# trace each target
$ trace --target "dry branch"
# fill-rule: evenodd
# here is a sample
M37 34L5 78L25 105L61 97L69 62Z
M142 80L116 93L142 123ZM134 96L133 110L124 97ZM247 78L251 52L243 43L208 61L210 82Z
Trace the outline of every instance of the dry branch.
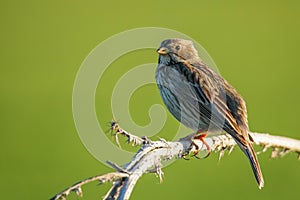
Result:
M102 183L113 182L113 186L109 191L104 198L106 200L128 200L136 183L141 176L146 173L156 173L162 182L163 174L162 169L163 163L170 160L184 157L194 151L195 151L195 143L200 147L199 151L206 151L206 148L201 141L197 140L193 141L191 135L174 142L166 141L163 138L158 141L152 141L145 137L141 138L131 134L121 128L116 122L112 122L111 125L112 130L115 131L116 141L118 141L118 135L122 135L128 138L128 141L136 145L141 145L140 149L129 163L121 167L109 161L106 162L113 167L117 171L111 173L95 176L84 180L77 183L51 198L51 200L65 199L73 190L78 196L82 196L82 185L98 180ZM297 140L285 137L259 133L251 133L256 145L262 146L263 150L260 152L264 152L269 148L273 148L272 157L281 157L290 152L294 152L298 154L298 159L300 159L300 140ZM212 151L220 152L220 157L224 154L225 150L231 152L236 144L229 134L207 137L206 141L210 146Z

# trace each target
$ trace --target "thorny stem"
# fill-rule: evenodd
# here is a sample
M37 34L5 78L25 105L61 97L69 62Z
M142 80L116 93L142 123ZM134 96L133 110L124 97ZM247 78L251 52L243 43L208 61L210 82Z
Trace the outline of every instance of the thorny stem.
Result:
M51 198L51 200L65 199L71 192L75 192L79 196L83 195L81 187L86 184L97 180L102 183L113 182L113 186L109 191L104 198L106 200L128 200L136 183L141 176L146 173L156 173L162 182L163 173L162 170L162 162L184 157L195 150L193 143L200 147L199 151L206 151L206 148L200 140L192 140L193 137L190 135L177 141L172 142L162 139L158 141L152 141L145 137L141 138L131 134L120 127L114 120L111 124L111 129L115 132L116 140L117 141L118 134L128 138L128 142L134 145L140 145L141 147L130 162L121 167L109 161L106 162L117 172L94 176L79 182L68 188ZM281 157L290 152L294 152L298 154L298 159L300 159L300 140L279 136L274 136L264 133L250 133L255 141L255 144L263 147L263 149L260 153L265 152L268 148L272 148L272 158L277 157ZM222 135L207 137L206 142L210 145L211 151L220 152L220 159L224 154L225 150L231 152L236 144L231 136L226 134Z

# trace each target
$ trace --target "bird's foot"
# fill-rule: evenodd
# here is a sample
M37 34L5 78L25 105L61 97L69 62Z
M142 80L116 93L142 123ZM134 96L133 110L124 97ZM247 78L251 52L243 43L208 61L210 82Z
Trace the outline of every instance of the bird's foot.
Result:
M185 160L191 160L188 158L189 154L188 152L187 152L185 153L184 153L180 156Z
M207 135L207 133L203 133L200 135L198 135L193 138L195 140L200 140L205 146L208 152L208 154L203 158L207 158L210 155L211 151L211 149L209 145L205 140L205 138ZM195 146L194 156L197 158L200 158L196 155L199 153L199 149L200 149L198 145L193 141L192 140L192 145ZM197 131L196 134L198 133Z

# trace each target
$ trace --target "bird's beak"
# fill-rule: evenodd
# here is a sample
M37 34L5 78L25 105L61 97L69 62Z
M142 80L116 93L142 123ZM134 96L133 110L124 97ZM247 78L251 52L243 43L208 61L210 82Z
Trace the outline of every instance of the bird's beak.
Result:
M159 47L161 48L157 49L158 54L163 55L165 55L169 53L169 50L168 49L164 47Z

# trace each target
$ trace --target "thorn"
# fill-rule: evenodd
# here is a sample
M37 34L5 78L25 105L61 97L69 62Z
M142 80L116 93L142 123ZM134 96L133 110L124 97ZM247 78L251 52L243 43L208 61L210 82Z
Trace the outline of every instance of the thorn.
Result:
M133 137L129 137L127 141L129 141L127 142L132 144L132 146L134 146L138 145L138 143L137 139Z
M225 149L222 149L221 151L220 149L219 158L219 162L224 155L225 151Z
M115 132L114 137L115 135L115 140L120 149L122 149L121 145L120 144L118 136L120 133L119 125L118 125L117 121L113 120L110 122L110 127L111 133L114 132Z
M154 168L147 170L149 173L154 173L159 177L160 181L161 184L163 181L164 172L163 174L163 172L160 164L155 164Z
M279 157L284 157L286 154L290 152L290 150L285 148L283 150L282 148L282 152L281 150L279 154L281 156Z
M158 137L160 141L164 143L168 148L171 148L167 141L163 138Z
M105 180L101 179L98 179L99 182L98 185L101 185L105 183Z
M270 146L271 145L264 145L263 149L262 150L257 152L257 156L258 155L267 151Z
M168 142L163 138L159 137L158 137L161 142L166 143Z
M228 154L231 154L234 148L234 146L230 146L228 152Z
M82 197L83 195L81 187L79 187L72 190L75 192L77 196Z
M164 143L169 147L170 147L170 146L167 141L168 140L166 140L163 138L158 137L160 141Z
M121 132L118 122L114 120L113 119L110 123L110 127L111 131L116 132L116 134L119 134Z
M117 132L118 132L118 127L119 129L117 122L114 120L113 119L110 123L111 130Z
M151 142L151 140L145 136L142 137L143 142L144 146L146 144L150 144Z
M164 174L161 168L162 167L157 166L156 168L156 172L159 177L160 181L161 184L163 182L163 178Z
M68 191L66 192L62 195L65 199L70 193L70 191Z
M122 149L122 148L120 144L118 137L118 133L115 133L115 138L116 142L120 149Z
M272 151L271 158L275 158L279 156L278 155L280 149L278 147L274 147Z

